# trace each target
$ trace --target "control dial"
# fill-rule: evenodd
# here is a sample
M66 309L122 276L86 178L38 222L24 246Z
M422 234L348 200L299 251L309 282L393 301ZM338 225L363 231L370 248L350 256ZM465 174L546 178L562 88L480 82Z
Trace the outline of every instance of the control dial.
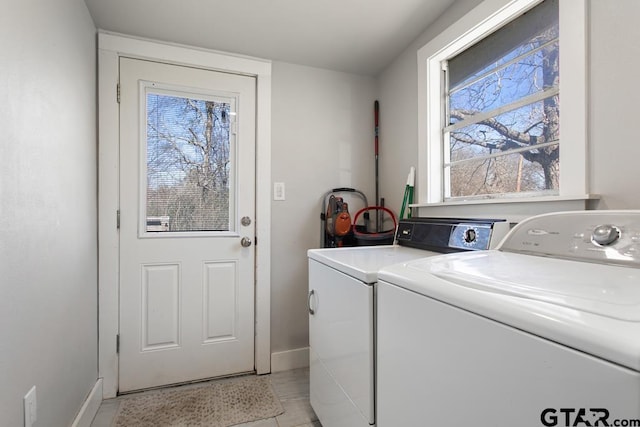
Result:
M610 245L617 241L620 237L621 231L615 226L610 224L598 225L600 226L595 227L592 233L591 240L595 243L601 246L605 246Z
M477 235L477 234L476 230L472 228L469 228L464 231L464 235L463 238L465 243L470 244L476 241Z

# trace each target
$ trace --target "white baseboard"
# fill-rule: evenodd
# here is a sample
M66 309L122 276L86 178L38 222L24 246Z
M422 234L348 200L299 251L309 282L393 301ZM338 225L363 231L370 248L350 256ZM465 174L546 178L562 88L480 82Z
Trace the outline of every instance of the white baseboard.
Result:
M300 368L307 367L309 366L309 348L307 347L280 352L274 352L271 356L271 372L276 372Z
M90 427L93 420L100 406L103 399L102 382L102 378L98 378L93 388L87 397L77 416L72 424L72 427Z

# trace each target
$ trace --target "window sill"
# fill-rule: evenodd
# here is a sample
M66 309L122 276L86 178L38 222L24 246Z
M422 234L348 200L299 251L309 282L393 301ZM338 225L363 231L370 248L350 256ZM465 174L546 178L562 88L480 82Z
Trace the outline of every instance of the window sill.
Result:
M410 207L425 208L431 207L448 206L484 205L505 204L552 202L584 201L589 200L596 200L600 199L600 195L594 194L584 194L586 195L564 196L554 196L524 197L501 198L465 199L459 199L454 201L450 201L431 203L419 203L411 204Z
M563 196L536 196L504 199L478 199L460 200L437 203L419 203L410 205L416 212L412 215L427 217L492 218L498 218L505 219L512 224L518 223L526 218L536 215L552 212L565 211L576 211L590 209L590 201L599 199L600 195L590 194L585 195Z

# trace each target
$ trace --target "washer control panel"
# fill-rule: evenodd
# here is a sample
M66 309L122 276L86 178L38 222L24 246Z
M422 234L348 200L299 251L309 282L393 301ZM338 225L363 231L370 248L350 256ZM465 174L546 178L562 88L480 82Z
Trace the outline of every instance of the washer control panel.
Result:
M509 234L499 249L504 251L525 253L537 255L572 259L582 261L633 266L640 267L640 210L628 210L626 211L593 211L561 212L536 216L519 223Z

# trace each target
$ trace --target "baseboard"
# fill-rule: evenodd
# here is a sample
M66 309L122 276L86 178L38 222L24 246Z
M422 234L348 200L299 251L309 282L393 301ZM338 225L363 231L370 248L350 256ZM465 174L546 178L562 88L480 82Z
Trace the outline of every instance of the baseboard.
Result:
M90 427L93 420L100 406L103 399L102 384L102 378L98 378L93 388L87 397L79 412L71 426L72 427Z
M309 348L307 347L280 352L274 352L271 356L271 371L276 372L300 368L307 367L309 366Z

